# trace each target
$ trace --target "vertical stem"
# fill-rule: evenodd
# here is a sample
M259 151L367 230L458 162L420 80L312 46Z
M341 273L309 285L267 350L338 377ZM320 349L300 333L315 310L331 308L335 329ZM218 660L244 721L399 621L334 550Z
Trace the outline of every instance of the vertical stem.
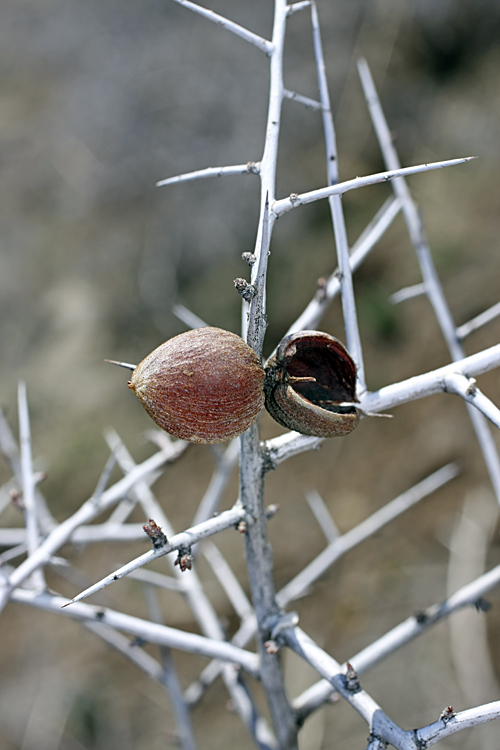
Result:
M347 348L357 366L358 394L366 391L363 357L357 317L345 222L342 205L342 197L338 195L328 197L332 218L340 277L340 287ZM327 159L327 173L328 185L332 186L338 184L338 159L335 132L328 89L318 16L315 2L311 6L311 16L313 31L313 42L318 78L318 84L322 109L323 124Z
M173 660L170 647L159 645L159 651L164 672L162 681L170 696L173 711L176 719L180 744L183 750L198 750L191 722L190 712L184 699L181 686ZM164 623L155 589L149 583L143 587L150 614L151 621L163 625Z
M391 182L395 195L401 200L403 213L409 234L417 256L426 292L446 342L453 362L462 359L465 354L433 262L429 244L425 235L421 218L412 197L404 177L398 177ZM367 63L363 58L358 64L359 74L372 121L387 169L392 170L400 168L400 160L393 143L388 125ZM498 503L500 504L500 459L493 436L485 418L471 404L467 404L467 409L480 446Z
M264 508L264 482L263 461L257 424L253 425L241 438L240 496L247 513L247 529L245 535L246 560L253 603L258 623L257 641L261 659L261 679L267 698L275 730L281 750L292 750L297 747L297 728L295 714L288 700L285 690L283 674L278 654L267 654L264 644L269 638L273 620L279 613L273 576L273 559L272 550L267 538L266 519Z
M183 591L202 632L209 638L222 641L226 639L219 620L206 594L195 570L191 570L187 575L176 566L172 557L168 555L167 560L172 567L172 571L178 579L182 578ZM222 669L224 681L234 703L235 709L255 740L260 750L274 750L275 745L274 738L264 719L259 716L253 705L250 694L243 686L231 666L226 664ZM168 537L173 537L174 533L169 521L150 489L145 483L139 483L133 490L147 516L154 517ZM119 464L125 472L132 470L135 465L132 458L118 436L110 431L108 435L109 444L115 451Z
M247 342L261 358L267 324L266 307L266 289L267 267L272 226L274 222L269 215L269 192L265 196L265 200L262 214L258 240L260 239L258 249L255 254L257 260L252 269L252 279L256 294L250 304L248 316Z
M247 512L247 529L245 535L246 558L253 603L258 623L258 646L261 658L261 677L279 744L280 750L295 750L297 746L297 728L295 714L286 695L283 675L278 654L267 654L264 643L269 639L272 619L279 614L273 577L273 555L267 536L264 502L264 473L258 426L254 424L241 438L240 465L240 498ZM270 93L264 152L261 163L261 210L255 250L256 261L252 269L252 281L257 291L250 304L248 319L247 341L261 358L266 325L265 308L265 276L273 222L268 211L275 198L275 181L279 133L283 95L283 55L286 19L286 0L275 0L275 12L270 69Z
M26 533L28 555L32 554L40 544L40 538L38 524L32 461L31 436L26 387L25 382L20 382L18 390L19 431L20 453L20 460ZM32 573L32 585L36 588L45 588L43 572L40 567Z

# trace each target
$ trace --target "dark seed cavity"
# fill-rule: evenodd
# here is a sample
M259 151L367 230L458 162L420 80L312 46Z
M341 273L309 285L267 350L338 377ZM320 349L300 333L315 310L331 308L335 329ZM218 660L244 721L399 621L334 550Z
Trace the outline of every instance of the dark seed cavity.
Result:
M345 435L352 431L359 422L359 414L355 405L356 369L352 359L341 342L326 333L314 331L303 331L286 336L265 368L266 374L264 385L266 409L276 421L288 428L305 434L321 437L331 437Z
M353 414L357 412L354 406L339 406L339 402L352 402L356 400L355 395L356 373L353 363L342 345L338 346L339 342L312 336L293 341L291 357L284 350L284 357L289 384L300 395L312 403L329 411L344 414ZM300 379L293 382L294 378Z

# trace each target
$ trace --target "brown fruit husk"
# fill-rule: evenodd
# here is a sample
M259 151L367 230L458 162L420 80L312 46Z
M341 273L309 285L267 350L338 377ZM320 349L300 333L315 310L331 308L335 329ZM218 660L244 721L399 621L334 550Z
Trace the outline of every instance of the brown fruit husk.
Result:
M227 441L245 432L255 421L264 404L263 382L264 372L261 362L253 350L236 334L213 327L203 327L179 335L162 344L144 359L133 371L129 386L135 393L152 419L165 431L180 439L201 443L215 443Z
M341 342L326 333L314 331L302 331L285 337L281 342L276 353L268 362L265 369L266 375L264 386L266 408L273 418L282 425L303 434L326 438L347 435L359 424L359 414L354 406L340 406L344 402L353 403L357 401L355 390L356 386L356 369L352 359Z

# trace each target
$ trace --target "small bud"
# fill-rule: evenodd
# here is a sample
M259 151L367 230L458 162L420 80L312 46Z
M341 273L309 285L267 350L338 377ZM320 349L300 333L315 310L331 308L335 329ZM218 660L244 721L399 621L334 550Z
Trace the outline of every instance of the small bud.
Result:
M145 645L149 642L140 636L136 636L131 640L130 645L130 647L133 648L137 647L139 648L144 646Z
M246 532L247 528L247 524L245 520L241 520L238 524L237 527L237 531L242 534Z
M254 285L250 284L246 280L241 278L234 279L234 285L236 289L243 299L248 302L252 300L255 295L256 291Z
M246 262L249 266L253 266L256 260L256 259L255 255L249 252L243 252L241 258L242 256L242 260Z
M189 549L185 548L181 548L178 552L178 556L175 561L173 565L179 565L181 572L185 572L187 570L191 570L192 568L193 557Z
M445 709L444 709L439 718L446 724L447 723L453 718L454 718L455 714L454 710L452 706L449 706Z
M473 395L476 391L476 379L474 378L469 378L469 384L466 390L466 395L470 395L469 396Z
M155 549L158 549L164 546L168 541L166 536L163 532L160 526L156 524L154 520L150 518L149 520L149 524L144 525L143 528L145 532L150 538L152 542Z
M418 624L425 624L428 619L428 616L424 610L417 612L414 616Z
M346 670L345 681L345 688L351 692L355 692L361 689L357 674L352 666L348 661Z
M248 162L246 166L247 170L247 173L260 174L260 168L259 163L252 162Z
M264 646L266 650L266 653L271 654L277 654L279 651L279 646L277 642L273 640L269 640L264 643Z
M25 507L22 495L16 488L12 488L10 491L11 500L14 506L23 512L25 509Z
M324 277L320 277L317 281L317 289L315 297L316 297L316 300L320 302L326 300L327 296L327 282Z

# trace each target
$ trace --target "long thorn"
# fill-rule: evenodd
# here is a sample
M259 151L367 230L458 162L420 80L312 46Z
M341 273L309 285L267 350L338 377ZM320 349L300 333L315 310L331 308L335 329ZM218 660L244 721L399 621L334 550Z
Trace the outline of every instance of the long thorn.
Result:
M136 369L136 365L135 365L128 363L117 361L106 359L104 361L127 369L134 370Z

